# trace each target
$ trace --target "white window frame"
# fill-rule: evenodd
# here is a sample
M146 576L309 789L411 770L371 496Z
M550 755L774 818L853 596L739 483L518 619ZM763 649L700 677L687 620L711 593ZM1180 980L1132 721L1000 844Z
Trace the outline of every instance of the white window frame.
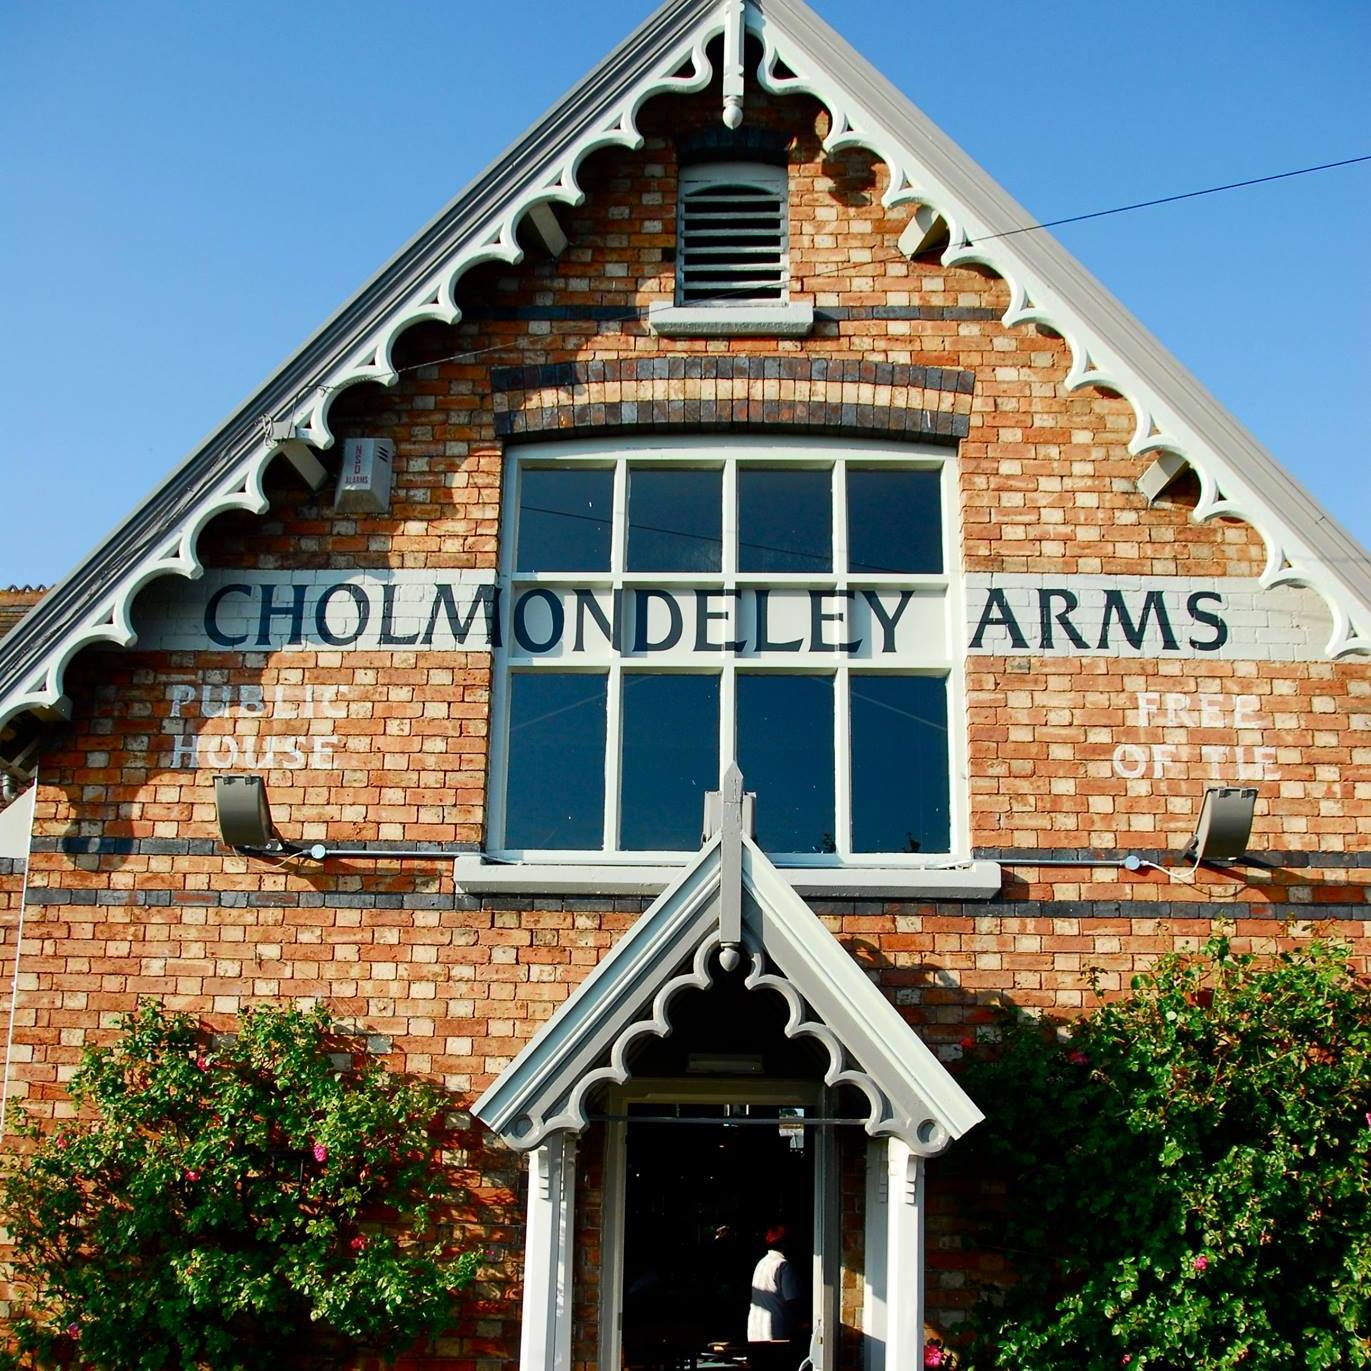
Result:
M582 587L630 591L636 587L729 588L913 589L942 593L945 629L942 650L915 664L903 659L886 665L879 656L853 664L843 653L805 653L778 665L722 653L705 666L654 660L646 670L715 674L720 678L720 777L733 758L737 675L741 672L835 676L834 772L836 851L829 853L770 853L777 866L804 869L919 871L964 864L970 861L969 798L965 719L965 655L960 637L965 617L955 454L937 445L856 440L764 438L723 440L707 434L673 439L613 439L521 444L507 449L501 528L500 585L508 619L517 589ZM669 868L683 865L692 852L618 849L623 673L645 669L642 660L605 651L547 660L545 664L510 663L509 631L495 654L487 802L488 855L501 862L555 866ZM851 848L850 681L852 673L944 676L947 682L950 851L944 852L855 853ZM596 849L513 849L504 845L510 675L523 670L608 674L604 793L604 846ZM845 570L817 574L736 572L738 467L829 468L833 472L834 566ZM845 471L848 465L939 470L944 570L939 574L851 574L847 572ZM724 469L723 556L721 573L626 571L629 466L646 463L687 468L714 467ZM610 569L606 572L516 573L520 476L529 467L599 467L614 470Z

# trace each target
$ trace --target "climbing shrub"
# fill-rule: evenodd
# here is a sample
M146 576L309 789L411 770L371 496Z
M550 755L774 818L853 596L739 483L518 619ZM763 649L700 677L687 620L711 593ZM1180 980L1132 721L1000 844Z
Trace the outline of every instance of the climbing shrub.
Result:
M998 1193L985 1215L984 1245L1003 1252L1017 1277L1007 1288L983 1291L962 1365L1023 1371L1078 1371L1083 1367L1163 1370L1371 1367L1371 993L1339 949L1319 942L1266 961L1235 955L1219 937L1197 954L1164 956L1150 974L1135 978L1130 995L1064 1027L1015 1014L967 1054L963 1081L988 1118L968 1139L967 1164Z
M86 1052L69 1089L80 1119L44 1129L26 1117L18 1128L30 1149L11 1156L0 1179L0 1214L14 1244L11 1275L30 1298L11 1326L19 1365L84 1365L121 1371L204 1367L215 1371L288 1364L293 1357L364 1344L386 1355L444 1327L454 1318L454 1294L472 1275L474 1256L455 1249L446 1219L452 1192L441 1163L443 1101L436 1091L389 1074L333 1029L323 1009L264 1008L242 1013L235 1034L210 1039L192 1019L147 1002L123 1020L116 1045Z

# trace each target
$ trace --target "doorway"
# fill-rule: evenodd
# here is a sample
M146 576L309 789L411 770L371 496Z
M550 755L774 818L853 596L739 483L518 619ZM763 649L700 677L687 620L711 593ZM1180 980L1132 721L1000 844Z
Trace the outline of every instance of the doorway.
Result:
M826 1331L836 1316L838 1252L838 1182L834 1130L821 1125L828 1093L811 1081L789 1079L730 1081L642 1079L610 1092L605 1141L599 1364L603 1371L746 1371L746 1327L753 1270L765 1251L765 1229L780 1221L787 1229L783 1248L798 1280L794 1369L830 1371Z
M779 1223L787 1232L778 1244L795 1269L801 1296L794 1310L794 1370L807 1354L813 1313L810 1268L814 1250L815 1138L806 1131L803 1107L770 1104L631 1104L626 1123L622 1328L623 1365L633 1371L695 1371L698 1367L746 1367L746 1329L753 1269L767 1250L766 1231Z

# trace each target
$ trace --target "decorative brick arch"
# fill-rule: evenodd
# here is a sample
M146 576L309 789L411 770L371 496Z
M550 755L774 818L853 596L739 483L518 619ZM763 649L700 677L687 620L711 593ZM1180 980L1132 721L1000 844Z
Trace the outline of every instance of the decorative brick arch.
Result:
M550 364L541 366L496 368L492 373L495 435L500 438L690 429L706 431L749 429L956 443L969 433L974 372L954 369L788 355L700 355Z

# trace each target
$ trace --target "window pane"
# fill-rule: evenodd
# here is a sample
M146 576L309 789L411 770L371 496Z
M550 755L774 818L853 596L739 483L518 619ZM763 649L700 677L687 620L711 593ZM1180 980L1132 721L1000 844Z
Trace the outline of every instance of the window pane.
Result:
M603 827L607 676L539 671L511 674L505 832L505 845L512 848L597 849L603 847Z
M832 473L828 470L744 470L739 471L739 569L744 572L818 572L832 569L832 520L831 509Z
M950 848L947 686L944 678L884 676L852 674L850 681L851 702L852 850L870 852L946 852Z
M613 471L606 469L573 469L545 470L533 468L522 471L516 564L519 571L604 571L609 569L612 521Z
M717 571L721 570L722 471L632 468L629 479L629 523L627 567L630 571Z
M941 573L943 569L940 472L929 470L868 469L848 468L847 479L849 568L854 572L884 572Z
M833 852L835 823L833 735L834 686L832 677L743 673L737 677L737 752L746 790L756 792L758 842L770 852Z
M621 845L625 849L692 851L699 847L703 823L703 793L718 787L719 678L712 675L652 675L626 672L623 683Z

